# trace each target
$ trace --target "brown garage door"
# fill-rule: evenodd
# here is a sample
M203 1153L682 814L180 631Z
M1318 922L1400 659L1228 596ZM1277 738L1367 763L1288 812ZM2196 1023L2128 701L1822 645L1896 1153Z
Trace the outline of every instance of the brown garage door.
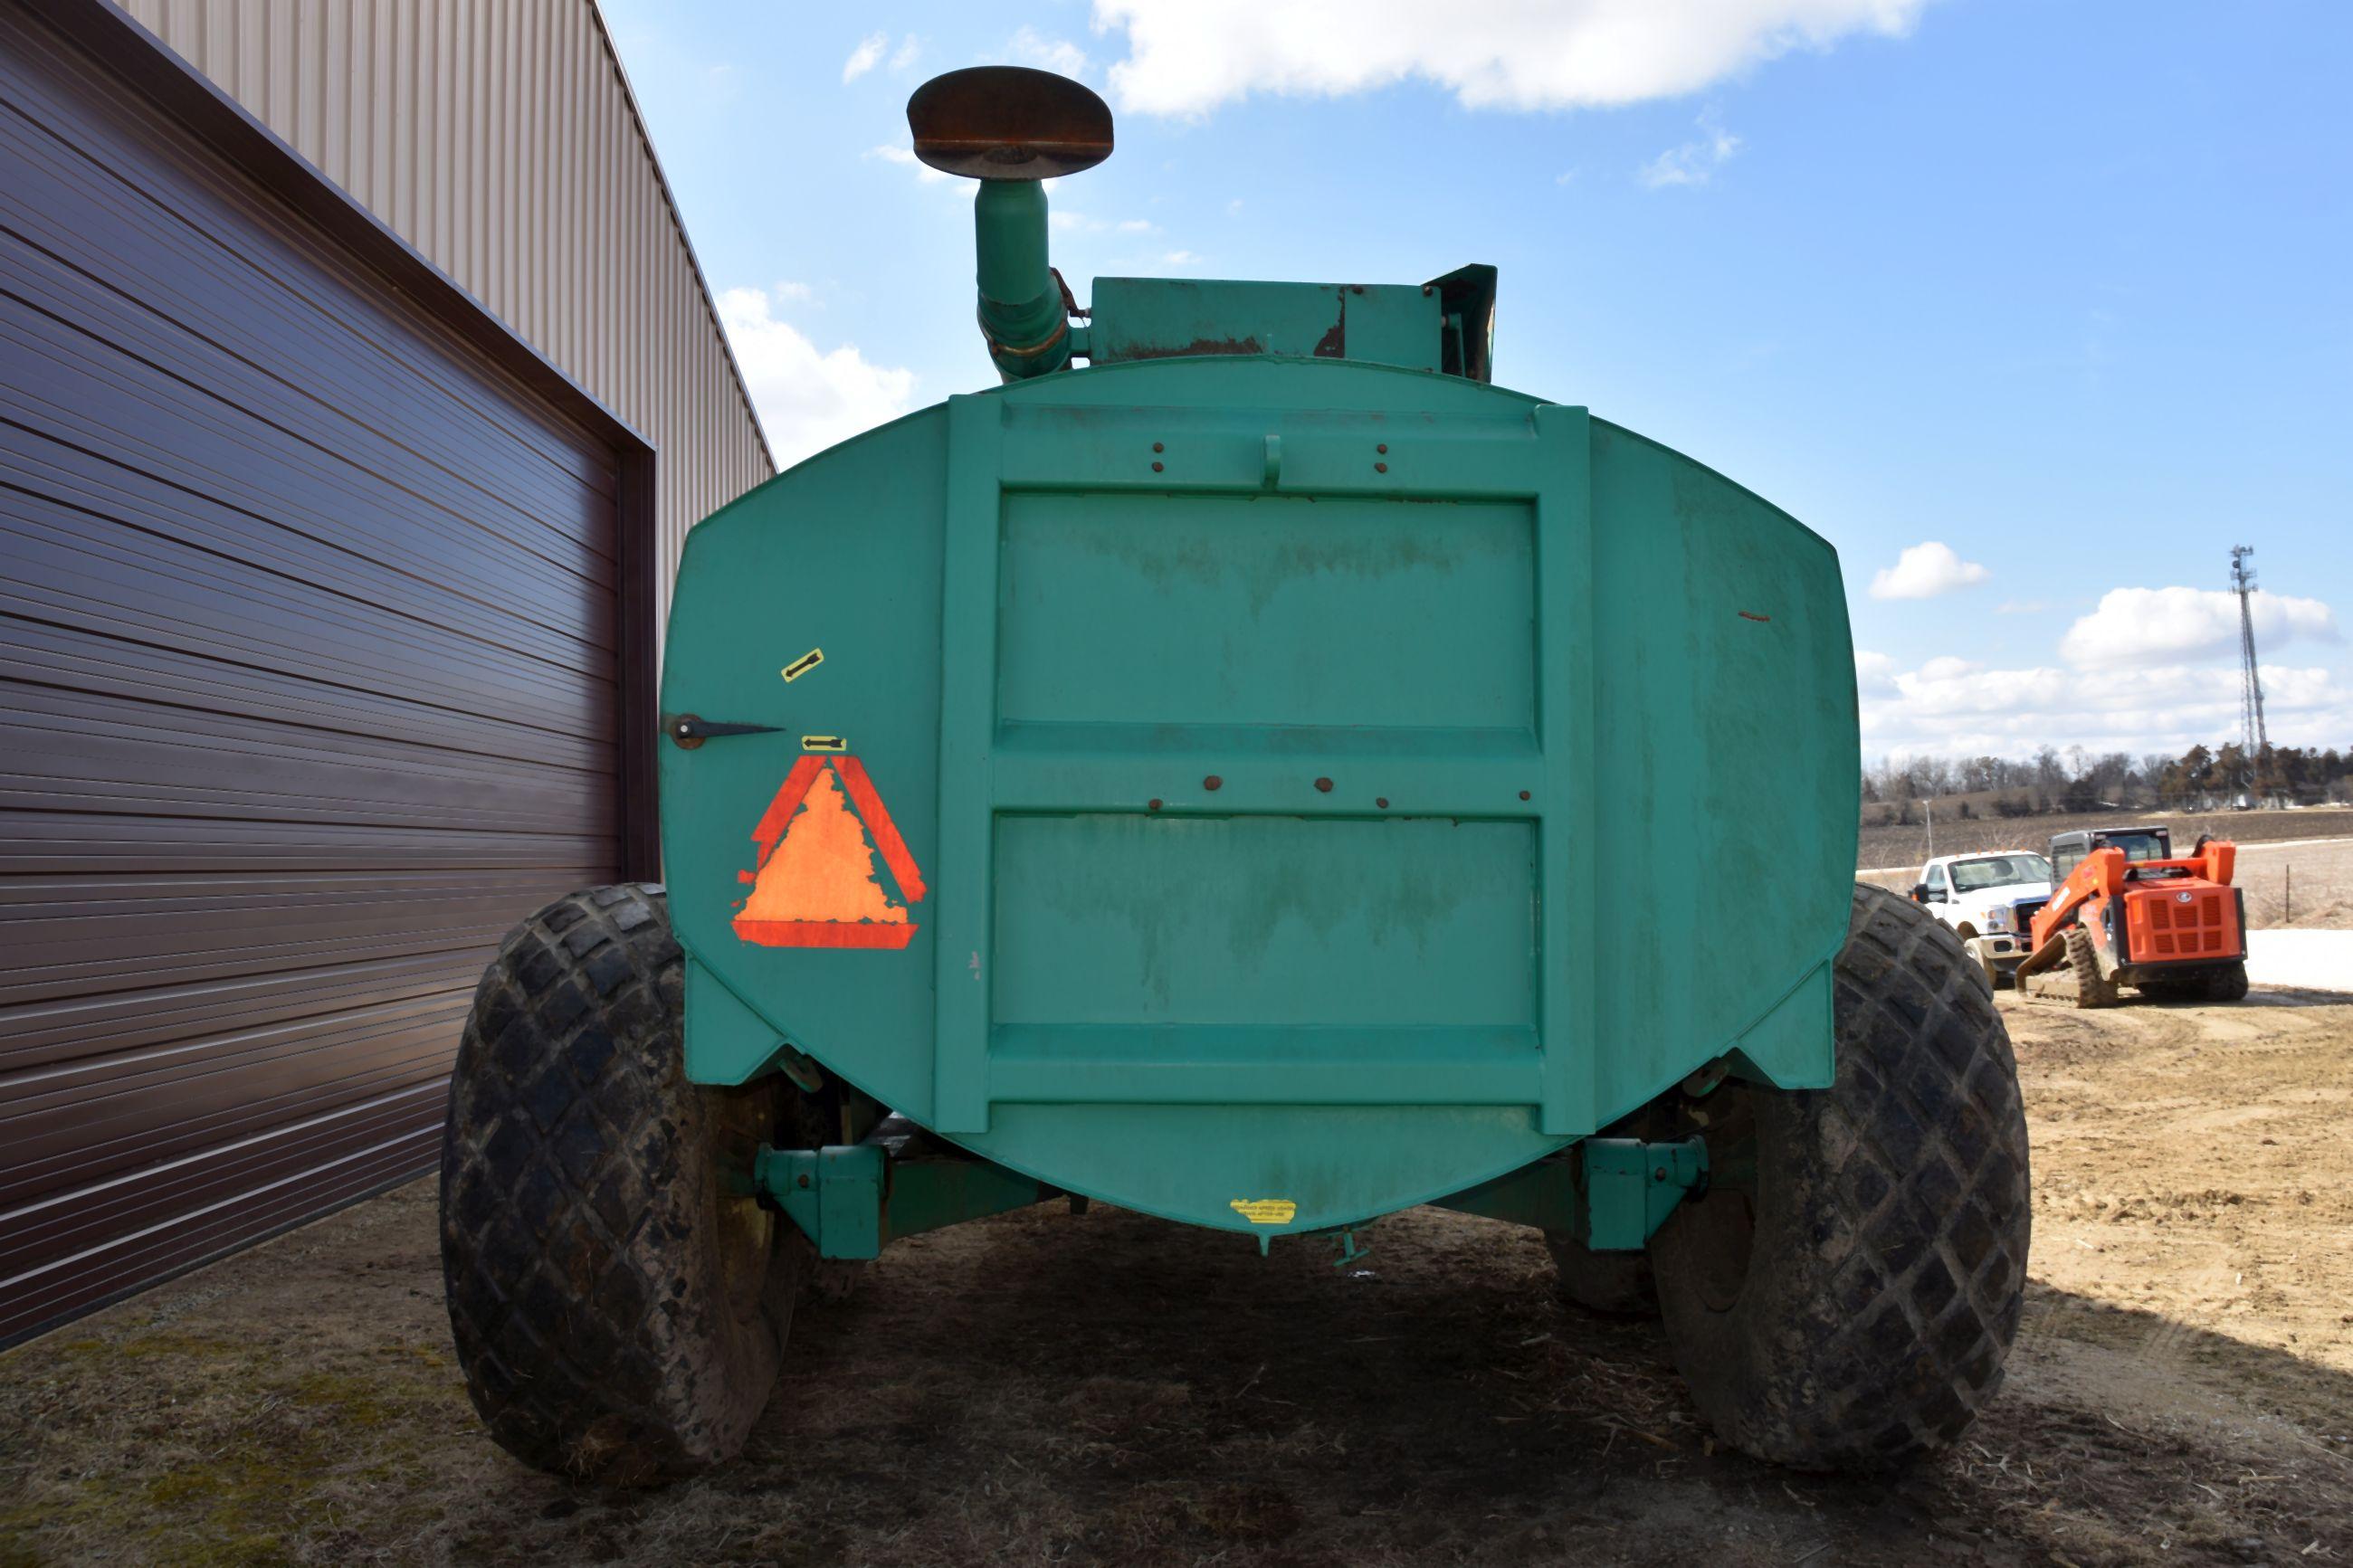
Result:
M501 931L557 892L642 868L643 766L629 747L649 665L633 573L649 460L636 443L218 95L98 6L34 17L0 7L0 1342L432 1165L450 1058L474 978Z

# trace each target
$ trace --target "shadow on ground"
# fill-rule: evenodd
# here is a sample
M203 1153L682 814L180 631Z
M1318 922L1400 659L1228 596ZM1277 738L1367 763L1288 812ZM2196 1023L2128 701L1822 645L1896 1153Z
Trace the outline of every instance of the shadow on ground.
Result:
M1364 1263L1335 1269L1328 1247L1293 1242L1262 1261L1249 1244L1112 1211L1070 1217L1058 1207L906 1245L851 1301L818 1306L800 1325L797 1362L743 1466L698 1488L712 1530L750 1530L758 1549L805 1562L1411 1563L1576 1562L2284 1562L2346 1549L2353 1466L2275 1410L2353 1412L2353 1378L2162 1320L2038 1289L2016 1384L1959 1453L1894 1479L1802 1477L1715 1448L1689 1406L1655 1325L1571 1316L1555 1301L1549 1261L1526 1232L1427 1211L1383 1224ZM2119 1358L2190 1381L2205 1367L2246 1389L2284 1391L2268 1405L2201 1400L2178 1416L2105 1407L2116 1379L2084 1362ZM626 1551L632 1531L670 1503L616 1502L607 1537L585 1519L580 1545Z
M522 1470L481 1439L449 1361L439 1309L429 1186L419 1184L0 1358L0 1562L872 1563L1360 1564L1534 1563L2332 1563L2353 1553L2353 1460L2327 1447L2325 1414L2353 1412L2353 1378L2230 1339L2038 1288L2010 1386L1962 1450L1898 1477L1870 1481L1797 1475L1715 1449L1690 1410L1655 1325L1571 1316L1556 1302L1549 1261L1530 1232L1425 1210L1377 1226L1369 1258L1335 1270L1327 1247L1293 1242L1261 1260L1249 1242L1103 1209L1074 1217L1058 1205L899 1244L849 1298L805 1307L789 1373L742 1462L696 1482L647 1494L601 1493Z

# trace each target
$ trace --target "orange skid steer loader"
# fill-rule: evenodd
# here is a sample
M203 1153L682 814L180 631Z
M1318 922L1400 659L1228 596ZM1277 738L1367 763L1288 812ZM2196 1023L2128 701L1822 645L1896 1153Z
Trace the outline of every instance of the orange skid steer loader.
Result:
M2021 993L2090 1008L2115 1005L2126 984L2154 1000L2229 1002L2243 998L2248 989L2243 895L2232 886L2236 846L2202 837L2189 858L2172 858L2168 830L2159 826L2074 831L2052 837L2050 858L2060 880L2047 904L2031 920L2030 952L2015 973Z

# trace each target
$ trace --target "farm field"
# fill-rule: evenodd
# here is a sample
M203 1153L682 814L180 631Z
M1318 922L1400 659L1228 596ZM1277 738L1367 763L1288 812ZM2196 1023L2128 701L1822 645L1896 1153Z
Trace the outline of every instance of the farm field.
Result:
M2202 833L2246 845L2272 841L2353 837L2353 808L2316 807L2293 810L2179 814L2129 813L1948 820L1940 811L1935 833L1936 852L1947 854L2013 847L2041 848L2052 834L2075 827L2115 823L2144 823L2168 826L2176 842L2185 850ZM1864 871L1916 867L1928 857L1925 826L1865 825L1860 831L1857 867Z
M1715 1448L1692 1412L1654 1325L1570 1315L1534 1233L1426 1209L1373 1227L1369 1259L1341 1271L1322 1245L1286 1244L1262 1261L1248 1243L1104 1209L1072 1216L1060 1204L898 1245L849 1296L805 1306L790 1370L743 1462L669 1491L607 1495L522 1470L489 1446L465 1401L441 1307L432 1183L417 1182L0 1356L0 1563L1131 1564L1386 1564L1519 1563L2199 1564L2353 1562L2353 997L2260 992L2245 1005L2072 1012L2005 994L2035 1139L2036 1226L2027 1319L2008 1388L1959 1450L1889 1481L1799 1476Z

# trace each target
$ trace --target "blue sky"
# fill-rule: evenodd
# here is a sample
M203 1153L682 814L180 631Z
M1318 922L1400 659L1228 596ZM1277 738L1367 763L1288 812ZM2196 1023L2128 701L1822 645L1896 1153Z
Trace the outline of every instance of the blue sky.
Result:
M2042 742L2139 752L2228 739L2236 728L2236 609L2221 590L2232 543L2254 544L2274 740L2353 745L2353 666L2339 610L2353 608L2353 214L2352 6L1992 0L1566 0L1556 7L1289 0L1088 0L1010 6L805 7L737 1L603 0L622 56L780 457L789 461L881 418L994 382L970 319L969 184L924 175L905 158L904 98L927 75L986 60L1051 65L1103 90L1118 115L1116 155L1055 189L1057 263L1071 281L1126 273L1416 282L1474 259L1500 267L1496 380L1626 424L1711 464L1790 510L1839 547L1852 604L1867 753L2027 752Z

